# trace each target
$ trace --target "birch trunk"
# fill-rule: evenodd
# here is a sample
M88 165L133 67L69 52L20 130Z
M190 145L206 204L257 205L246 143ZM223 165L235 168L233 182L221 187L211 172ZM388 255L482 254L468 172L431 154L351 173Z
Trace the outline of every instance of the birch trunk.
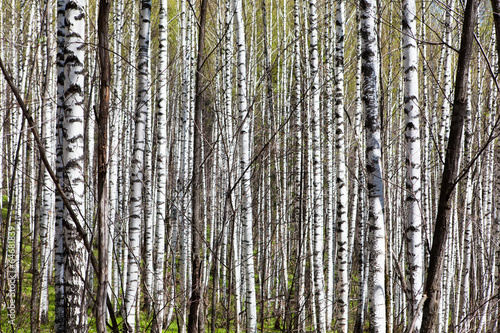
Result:
M48 320L48 300L48 284L51 273L49 270L50 264L50 252L52 247L49 247L49 241L50 219L52 207L51 203L53 199L52 195L53 187L48 173L42 165L43 172L43 180L41 209L40 232L41 287L40 294L40 322L45 324ZM51 34L48 33L48 28L50 24L51 12L52 6L46 1L44 1L44 6L42 22L44 35L46 40L41 46L43 72L41 118L42 122L41 135L44 142L44 147L46 152L53 152L50 126L54 123L51 121L53 104L50 97L51 70L51 54L50 50L51 42Z
M149 86L148 78L149 62L149 38L150 24L151 4L150 0L143 0L141 3L141 8L140 12L141 22L139 29L138 86L137 105L135 119L135 128L131 178L130 183L131 187L130 202L130 218L128 234L128 257L127 284L125 296L126 325L125 330L132 333L136 331L137 304L139 297L139 275L141 218L143 207L143 199L142 195L144 176L144 168L143 163L145 156L146 125L148 116L149 108L148 94Z
M470 281L472 232L472 209L473 205L472 201L473 189L473 181L472 176L469 171L466 176L465 201L465 212L463 220L463 225L464 231L462 246L463 252L462 259L463 257L462 267L460 293L459 312L460 328L464 330L468 330L468 319L463 317L465 317L469 306L470 296ZM470 160L470 156L472 140L472 124L471 113L472 109L471 96L471 89L470 80L469 78L468 89L468 95L467 108L464 121L465 125L464 138L464 152L463 165L467 165Z
M155 238L156 260L154 260L154 283L153 332L162 332L163 325L165 301L164 282L165 240L166 206L167 177L167 135L166 131L167 115L167 63L168 59L167 46L167 8L165 0L160 0L159 25L160 34L159 49L159 57L160 55L158 82L159 90L158 97L157 120L157 160L156 164L157 176L156 218Z
M71 0L66 2L65 17L66 30L65 43L64 119L63 128L63 157L65 181L65 191L72 202L74 211L84 212L84 180L82 176L84 157L83 143L84 129L83 125L84 113L84 64L85 50L84 46L86 1L75 1ZM65 282L66 332L82 332L87 330L85 279L87 273L86 254L82 238L77 232L75 224L65 210L64 216Z
M241 216L242 238L242 251L241 256L244 269L246 293L246 331L250 333L256 332L257 328L256 299L254 271L253 246L252 226L253 222L252 205L252 196L250 180L251 173L250 164L250 120L251 114L248 113L247 96L247 83L246 52L245 35L243 17L242 0L234 0L234 19L237 49L238 85L238 103L240 126L240 159L241 181Z
M416 40L416 6L414 0L404 0L403 5L403 20L402 24L403 42L404 100L404 109L406 117L405 133L406 147L406 194L407 228L406 232L407 242L407 251L409 278L411 312L411 318L415 323L414 327L417 332L420 328L420 315L417 310L423 292L422 269L423 265L422 234L421 200L420 137L419 109L418 100L419 96L418 75L418 56Z
M376 333L382 333L386 331L385 272L385 235L383 186L381 164L382 166L381 155L380 123L378 97L378 55L375 31L375 0L360 0L360 6L361 26L360 30L361 36L361 56L362 60L361 69L363 78L362 83L362 99L364 104L365 114L366 146L366 161L369 216L368 223L370 232L369 239L370 259L369 285L370 319L370 331Z
M335 64L335 107L336 129L336 149L338 165L336 177L337 181L337 245L339 277L339 297L337 301L339 312L339 330L344 333L348 333L349 291L348 264L348 249L353 245L348 242L349 233L347 212L348 204L348 196L345 137L344 110L344 17L345 15L344 0L337 0L336 17L336 27Z
M326 275L326 310L325 308L327 330L331 329L335 299L335 258L334 260L336 245L335 232L336 219L333 215L335 210L334 181L335 173L333 149L334 145L333 140L329 139L333 137L333 129L335 122L334 114L333 93L334 69L332 65L333 50L334 44L334 31L332 14L333 10L333 1L328 1L326 5L327 9L325 15L325 19L327 27L324 34L325 43L324 70L324 75L325 87L324 92L325 126L325 133L327 138L325 150L325 182L326 186L325 211L326 234L325 247L325 251L327 260Z
M445 154L445 149L450 133L450 114L452 82L451 73L451 60L452 54L449 46L443 48L444 52L443 85L443 92L444 94L441 109L441 123L439 135L440 143L440 148L441 154ZM446 13L445 24L445 41L446 45L451 45L452 21L452 13L454 12L455 4L455 0L448 0L447 8L445 9ZM442 172L442 166L440 170Z
M324 278L324 270L322 258L323 254L323 186L321 148L320 144L321 140L320 119L320 93L318 65L319 64L318 41L318 20L316 0L309 0L310 12L310 48L311 88L312 108L311 112L312 140L313 184L314 189L313 196L313 249L314 287L315 295L317 328L318 332L326 332L325 301Z

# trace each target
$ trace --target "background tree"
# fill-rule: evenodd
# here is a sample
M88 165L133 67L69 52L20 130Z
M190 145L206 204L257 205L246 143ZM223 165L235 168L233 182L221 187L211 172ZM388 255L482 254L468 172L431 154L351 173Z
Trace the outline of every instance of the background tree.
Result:
M63 114L72 97L63 93L73 56L65 56L67 13L76 8L70 1L23 4L16 0L3 3L0 15L0 58L5 61L6 80L0 80L0 188L3 208L0 243L8 252L8 224L16 229L12 244L16 275L14 324L21 330L65 332L67 316L63 214L82 245L84 260L79 281L87 281L79 298L89 304L85 323L102 331L104 315L94 296L104 285L99 269L108 266L107 323L123 331L128 311L132 330L224 330L294 331L339 330L415 330L422 304L418 279L430 274L431 256L444 160L449 118L443 108L458 86L449 79L457 71L459 33L465 18L462 2L402 2L359 2L323 1L310 3L276 0L207 2L204 48L196 47L200 36L201 1L150 2L146 21L135 2L115 1L109 19L109 46L113 72L109 80L109 130L99 129L101 78L98 37L99 2L89 1L84 12L85 28L78 43L85 59L75 73L84 78L77 117L73 123ZM496 168L497 102L494 2L480 2L471 56L467 106L470 118L467 143L457 145L461 157L450 202L449 225L440 278L436 325L442 333L453 330L496 331L498 307L494 296L498 287L498 188L492 185ZM76 187L58 188L66 182L63 137L73 125L84 130L66 146L77 143L83 147L82 165L74 171ZM108 227L110 251L105 259L94 256L103 220ZM104 177L108 179L109 204L98 205ZM77 211L67 198L81 188L83 205ZM149 29L150 42L147 53L136 35ZM11 329L5 310L0 315L0 331ZM56 205L40 210L41 202L50 203L52 190L58 193ZM49 309L46 325L38 317L37 305ZM58 22L46 18L46 9L58 7ZM133 155L136 131L143 147ZM6 266L2 265L2 290L6 291ZM98 160L99 150L106 143L109 151ZM57 35L59 56L49 37ZM42 163L51 179L43 182ZM57 131L57 147L49 138ZM48 292L38 301L36 291ZM378 308L376 318L366 314ZM411 227L409 216L418 222Z

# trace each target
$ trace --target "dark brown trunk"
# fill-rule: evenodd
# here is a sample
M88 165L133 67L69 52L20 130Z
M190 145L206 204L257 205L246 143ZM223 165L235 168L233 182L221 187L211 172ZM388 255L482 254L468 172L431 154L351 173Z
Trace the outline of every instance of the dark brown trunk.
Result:
M39 238L40 224L37 222L41 219L40 215L41 207L42 187L46 184L43 184L44 167L42 163L39 163L37 180L37 186L35 206L35 213L33 227L32 254L32 263L31 267L32 273L32 286L31 299L30 322L31 332L35 333L39 331L39 297L40 293L39 282L40 273L38 268L39 242ZM47 321L44 317L41 319Z
M467 103L467 86L469 71L469 65L472 53L473 34L475 25L478 0L468 0L465 9L461 45L459 55L455 86L455 92L448 145L447 148L438 204L438 208L426 284L423 295L427 298L424 304L421 331L423 333L433 332L439 310L440 290L440 283L442 278L444 253L448 231L451 208L450 198L456 186L462 133Z
M492 11L493 13L493 18L495 27L496 47L497 55L500 56L500 0L491 0Z
M98 286L96 298L96 324L98 332L107 332L106 325L106 298L108 271L107 263L108 257L108 251L107 214L108 210L107 175L107 167L108 163L107 156L107 141L110 89L111 68L108 47L109 40L108 33L108 19L110 11L110 0L100 0L98 22L98 40L99 46L98 51L100 71L99 110L97 119L98 131L98 136L97 157L98 163L97 167L98 175L98 212L97 216L98 228L98 258L99 262L97 276L98 274Z
M202 205L205 204L202 197L203 193L202 168L203 163L202 156L202 137L203 133L202 114L202 110L204 106L202 80L201 70L205 61L204 49L207 6L208 0L201 0L198 42L197 66L195 76L195 99L194 122L194 147L192 185L192 255L192 290L190 302L190 309L187 328L189 333L196 333L203 330L199 328L199 322L204 322L204 311L200 308L203 292L203 287L201 283L201 273L202 263L200 251L201 247L200 235L203 233L202 227L203 213Z

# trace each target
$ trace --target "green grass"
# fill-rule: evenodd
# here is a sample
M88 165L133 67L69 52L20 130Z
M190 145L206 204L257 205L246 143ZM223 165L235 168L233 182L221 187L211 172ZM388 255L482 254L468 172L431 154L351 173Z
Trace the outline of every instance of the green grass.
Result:
M23 226L23 240L21 257L22 267L22 289L20 313L16 315L14 327L14 331L21 333L27 332L31 332L30 323L30 314L32 290L32 274L31 270L32 254L32 235L29 234L29 217L26 215ZM49 284L48 295L49 299L48 320L46 324L40 325L40 332L47 333L54 331L55 313L55 290L53 282ZM1 304L0 311L0 332L12 332L11 328L8 322L7 311L4 298L0 295L0 300ZM143 332L150 330L152 318L144 310L140 314L140 326ZM274 320L266 320L264 330L260 326L260 321L258 324L258 330L264 332L280 332L274 329ZM228 332L225 328L226 324L225 318L216 318L216 333ZM95 318L91 308L88 310L89 322L89 332L96 332L95 322ZM1 212L4 222L7 214L8 195L2 195L3 204ZM162 332L178 332L179 330L174 313L174 321ZM212 318L208 318L206 325L206 332L210 331ZM120 325L123 321L121 317L117 315L117 320ZM234 322L231 322L231 332L234 332ZM218 309L217 313L220 314L222 310ZM211 314L211 308L206 310ZM241 327L241 331L244 331L244 327ZM4 246L1 242L0 236L0 244Z

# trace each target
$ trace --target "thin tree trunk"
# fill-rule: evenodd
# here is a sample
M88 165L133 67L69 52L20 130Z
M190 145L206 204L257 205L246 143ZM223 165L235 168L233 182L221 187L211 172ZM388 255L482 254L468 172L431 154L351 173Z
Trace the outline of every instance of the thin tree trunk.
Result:
M469 64L471 59L473 38L478 1L474 0L468 0L465 8L461 47L459 54L452 118L448 145L442 179L434 234L427 279L424 292L428 297L424 304L421 332L425 333L433 331L438 314L440 294L440 284L443 267L443 260L451 210L450 199L456 184L456 176L458 172L461 140L465 114L467 109L467 86L469 71Z
M323 255L323 186L322 167L320 152L321 133L320 128L320 93L318 63L319 63L318 42L318 24L317 5L316 0L309 0L310 12L310 50L311 56L310 60L311 76L311 91L312 115L311 119L312 133L313 187L314 185L313 204L313 253L314 282L316 309L316 316L318 332L326 332L326 319L324 310L325 306L324 273L322 257Z
M472 221L473 205L472 201L473 189L473 179L472 175L469 171L466 176L465 197L465 211L463 219L462 264L460 292L458 319L460 324L459 329L468 330L468 325L469 319L465 317L467 314L470 303L470 274L472 254L471 248L472 238ZM465 129L464 132L464 151L463 166L467 165L470 161L472 138L472 124L471 113L472 109L470 75L469 75L467 108L464 120Z
M39 252L38 248L39 240L39 235L40 225L36 222L40 219L41 209L42 188L44 184L43 178L45 169L42 163L40 163L39 167L35 206L35 215L34 217L35 221L33 230L32 251L32 261L31 265L32 273L32 291L31 300L30 323L31 332L37 333L40 327L39 304L41 292L40 291L40 272L38 268ZM41 267L43 275L44 266L43 257Z
M336 189L334 188L335 167L336 162L334 157L334 140L327 139L325 145L325 183L326 187L325 208L325 218L326 230L325 250L327 262L326 273L326 306L325 313L327 330L331 329L335 299L335 257L336 241L335 237L336 219L334 215L336 202L334 193ZM333 96L334 70L332 63L335 30L334 25L333 5L334 1L331 0L326 3L327 8L324 18L326 22L326 28L324 34L325 38L324 75L325 86L324 93L324 105L325 115L324 124L326 138L333 138L335 120L334 115Z
M404 93L404 97L406 120L406 131L405 135L406 145L406 201L407 221L406 225L407 249L409 277L411 320L415 322L414 328L418 332L420 328L420 315L417 311L418 304L421 298L423 285L422 276L423 261L422 240L421 194L420 133L418 94L418 56L416 38L417 34L416 27L416 8L414 0L404 0L403 5L403 20L402 24L403 34Z
M40 217L40 226L39 230L40 236L41 281L40 292L40 322L44 324L48 321L48 305L49 301L48 296L48 282L50 273L49 269L50 265L50 258L49 237L51 201L52 197L51 192L52 187L48 173L45 171L45 167L41 164L40 167L44 170L43 175L43 187L40 193L42 197ZM50 120L52 116L52 105L50 97L51 68L52 66L51 61L50 44L51 35L48 30L50 25L51 11L51 6L49 1L44 1L42 13L42 25L46 42L41 45L41 52L43 71L44 75L42 79L42 99L41 116L42 122L41 135L44 141L44 146L47 151L52 151L52 146L51 133L49 124L53 124Z
M339 297L337 301L339 313L338 323L340 332L348 333L349 296L348 259L349 248L354 245L349 243L349 231L347 211L348 207L347 164L347 159L345 137L344 110L344 22L344 0L337 0L336 19L336 27L335 64L335 107L336 129L336 148L338 165L336 174L337 184L337 246L339 274Z
M362 87L362 99L365 107L366 151L366 162L369 214L368 224L370 232L369 239L370 258L369 287L370 331L376 333L385 333L387 324L386 320L385 281L385 236L383 187L381 165L381 148L380 129L381 125L378 96L378 64L377 39L375 33L375 0L360 0L361 30L361 57L362 61L361 70L363 76Z
M156 260L154 260L154 298L155 302L153 308L154 313L153 318L153 332L162 332L163 327L165 300L164 282L165 242L165 225L167 218L166 213L167 169L167 92L167 56L167 5L165 0L160 0L159 23L159 29L160 33L159 42L159 66L158 83L159 87L157 117L157 142L158 146L157 153L157 161L156 165L157 173L156 224L155 246L156 252Z
M251 154L250 139L250 125L251 115L248 111L247 96L247 80L248 82L246 63L246 46L243 16L242 0L234 0L234 20L236 36L237 52L238 82L238 102L240 126L240 159L241 181L241 212L242 244L241 255L245 278L246 300L246 332L251 333L256 332L257 328L255 277L253 251L253 241L252 228L253 224L252 201L252 191L250 181L251 172L250 167L250 158Z
M99 112L97 117L98 133L98 187L98 207L97 212L98 234L98 257L99 261L98 282L98 286L96 298L96 320L97 332L102 333L107 332L106 323L106 299L108 284L108 200L108 182L107 177L108 155L108 127L111 75L111 67L108 48L109 43L108 30L108 19L111 5L109 0L101 0L99 4L98 29L98 34L99 46L98 51L100 71Z
M203 285L201 279L202 262L201 245L201 235L203 235L202 221L204 217L202 205L207 204L206 197L202 198L204 191L202 171L204 167L204 163L202 153L202 137L204 137L202 118L203 109L206 107L203 92L202 68L205 61L204 47L205 41L205 29L207 9L207 0L202 0L200 6L200 17L198 39L198 47L197 62L195 76L195 86L194 129L194 137L193 171L191 188L192 190L192 219L191 224L192 232L191 236L192 256L192 289L190 303L190 311L188 321L188 333L194 333L201 332L198 325L200 321L204 321L204 311L200 306L203 296Z
M125 312L126 324L125 331L135 333L137 303L139 299L139 273L140 251L141 213L143 209L142 202L144 171L143 166L145 146L145 139L146 125L149 109L148 93L149 87L148 77L149 65L149 38L150 24L151 4L151 0L143 0L140 12L141 21L139 33L138 86L137 108L135 119L135 129L133 153L131 178L130 211L128 255L127 285L125 297Z
M64 25L66 0L58 0L57 5L57 98L56 121L56 174L58 179L61 183L57 185L63 186L64 167L63 160L63 131L64 109L64 83L65 79L64 72L64 57L65 29ZM55 249L54 253L55 261L55 272L54 276L55 292L55 333L66 333L65 310L65 288L64 273L65 269L64 256L64 232L63 223L64 207L62 195L56 192L55 203Z

